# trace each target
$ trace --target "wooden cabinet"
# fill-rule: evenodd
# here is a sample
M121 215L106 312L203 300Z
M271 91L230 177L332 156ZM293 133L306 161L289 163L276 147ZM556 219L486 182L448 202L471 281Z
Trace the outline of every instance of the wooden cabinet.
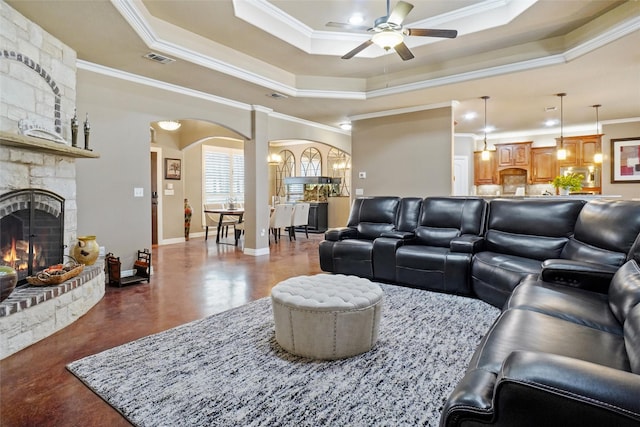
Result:
M490 160L481 160L481 152L474 152L474 185L479 185L496 184L497 182L495 164L495 160L496 156L494 151L490 151Z
M324 202L311 202L310 207L308 219L308 231L321 233L327 231L328 227L328 203Z
M562 147L567 150L567 158L564 160L558 160L558 166L586 166L594 164L594 154L602 152L601 143L601 134L595 134L597 135L592 135L568 137L564 137ZM559 148L560 146L560 138L556 138L556 143Z
M547 184L554 179L554 177L558 175L557 156L556 147L540 147L540 148L531 148L531 182L535 184Z
M499 169L512 168L516 168L529 169L530 165L530 154L532 142L530 141L525 142L502 144L496 144L497 165Z

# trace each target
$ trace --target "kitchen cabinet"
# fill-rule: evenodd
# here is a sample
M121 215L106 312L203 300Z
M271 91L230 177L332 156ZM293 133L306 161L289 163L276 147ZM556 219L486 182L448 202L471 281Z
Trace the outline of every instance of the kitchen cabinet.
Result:
M567 137L563 137L563 148L567 150L567 158L564 160L558 160L558 166L583 166L594 165L594 155L597 153L602 153L601 142L602 134L594 134L596 135L591 135ZM556 138L557 147L560 147L560 138Z
M495 165L495 151L490 151L490 160L481 160L481 152L474 152L474 185L480 185L495 184L497 183Z
M554 177L558 175L557 156L557 152L556 147L550 147L531 148L531 182L535 184L547 184L554 179Z
M496 148L497 164L498 169L513 168L530 169L530 154L532 142L528 141L524 142L501 144L495 144Z

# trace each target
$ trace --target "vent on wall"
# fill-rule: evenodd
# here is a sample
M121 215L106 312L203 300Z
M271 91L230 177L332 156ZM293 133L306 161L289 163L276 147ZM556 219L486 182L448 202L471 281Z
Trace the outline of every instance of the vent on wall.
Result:
M175 62L175 59L170 58L153 52L150 52L143 56L147 59L164 64Z

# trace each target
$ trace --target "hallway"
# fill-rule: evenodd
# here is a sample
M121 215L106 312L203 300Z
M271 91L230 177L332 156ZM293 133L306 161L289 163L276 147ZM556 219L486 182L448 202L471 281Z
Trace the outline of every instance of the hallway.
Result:
M0 423L3 427L20 426L129 426L127 421L65 369L67 363L121 344L226 310L269 295L271 288L284 279L299 275L320 273L318 254L318 244L324 236L311 234L307 240L301 232L295 242L284 238L277 244L271 244L269 256L254 257L245 255L234 245L216 244L214 239L194 238L184 243L155 247L152 251L153 273L150 284L144 283L121 288L107 287L105 297L83 317L61 331L11 356L0 362Z

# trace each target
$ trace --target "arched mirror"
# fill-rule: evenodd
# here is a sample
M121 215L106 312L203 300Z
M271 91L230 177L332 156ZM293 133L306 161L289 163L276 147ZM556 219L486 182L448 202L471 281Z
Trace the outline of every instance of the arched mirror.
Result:
M309 147L302 152L300 163L301 161L301 176L321 176L322 170L322 166L321 155L318 149L313 147Z
M349 196L350 194L351 171L350 156L343 151L336 148L331 148L327 155L327 164L329 175L334 178L340 178L341 181L336 195L343 196Z
M284 178L288 177L292 177L296 176L296 168L295 157L293 153L289 150L282 150L279 154L282 160L282 162L276 166L276 195L282 197L286 196L286 189L284 183Z

